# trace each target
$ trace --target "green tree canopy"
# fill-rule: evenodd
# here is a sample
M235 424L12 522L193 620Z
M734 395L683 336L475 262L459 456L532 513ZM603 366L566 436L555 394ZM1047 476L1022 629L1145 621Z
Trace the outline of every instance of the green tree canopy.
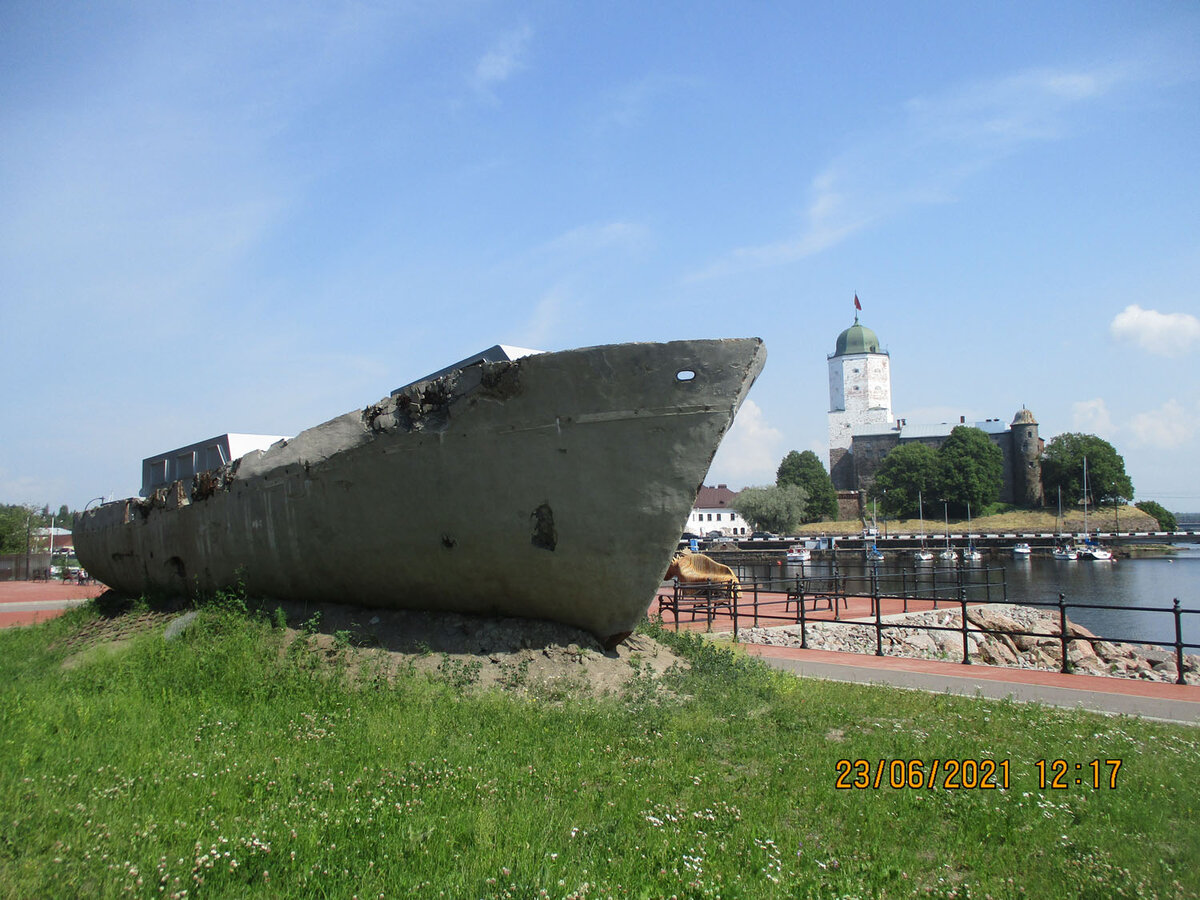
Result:
M938 449L939 471L939 487L942 499L949 504L949 509L958 515L967 513L969 508L979 512L986 505L997 500L1003 485L1003 453L980 428L960 425L956 427Z
M1165 531L1175 531L1178 527L1176 516L1167 510L1155 501L1147 500L1135 503L1135 507L1156 519L1160 528Z
M912 442L898 445L886 455L877 473L869 495L881 504L886 515L901 517L915 517L918 513L920 491L927 502L939 495L939 462L936 452L925 443Z
M0 505L0 553L15 553L24 552L27 548L27 539L30 529L41 527L42 523L33 509L17 505Z
M732 507L758 530L763 530L786 534L794 530L804 517L808 496L804 489L794 484L780 486L749 487L741 491L732 503Z
M1047 442L1042 462L1042 477L1045 494L1048 498L1056 495L1060 487L1063 500L1072 505L1082 503L1084 494L1083 473L1083 461L1086 456L1089 503L1114 502L1133 499L1134 487L1125 470L1123 459L1110 443L1095 435L1076 433L1065 433L1052 438Z
M822 462L812 450L802 452L792 451L785 456L777 471L776 485L781 487L790 484L803 488L809 497L801 522L815 522L825 518L837 518L838 508L836 492L831 479Z

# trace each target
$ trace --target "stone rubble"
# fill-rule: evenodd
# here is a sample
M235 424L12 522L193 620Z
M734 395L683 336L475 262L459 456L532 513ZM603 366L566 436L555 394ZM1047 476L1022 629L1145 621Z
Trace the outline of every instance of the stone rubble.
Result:
M1010 604L995 604L985 607L968 607L968 655L973 663L1061 672L1062 652L1057 611ZM1111 676L1172 683L1177 680L1176 657L1174 650L1150 645L1111 643L1097 638L1091 631L1067 619L1068 661L1071 671L1080 674ZM949 609L883 617L882 648L884 655L961 662L963 657L961 612ZM806 624L807 648L844 652L874 654L877 645L873 618L859 623L819 621ZM801 644L800 624L781 627L738 629L741 642L798 648ZM1200 655L1184 655L1184 677L1186 684L1200 684ZM930 627L953 629L939 632ZM1037 636L1016 633L1029 631Z

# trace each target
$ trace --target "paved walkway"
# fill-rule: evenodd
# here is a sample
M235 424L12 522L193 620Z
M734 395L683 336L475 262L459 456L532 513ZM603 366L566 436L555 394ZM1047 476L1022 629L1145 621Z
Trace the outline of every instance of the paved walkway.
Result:
M0 582L0 628L33 624L59 616L67 609L81 604L107 590L103 584L79 585L55 581L45 582Z
M839 681L877 684L973 697L1038 702L1053 706L1084 709L1103 713L1136 715L1149 718L1200 725L1200 686L1171 684L1113 677L1064 674L1056 672L916 659L748 644L744 648L777 668L800 675Z

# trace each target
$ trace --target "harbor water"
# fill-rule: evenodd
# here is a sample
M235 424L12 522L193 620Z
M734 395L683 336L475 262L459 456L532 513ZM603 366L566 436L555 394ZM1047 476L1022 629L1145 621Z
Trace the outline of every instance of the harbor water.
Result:
M1060 561L1045 557L1016 557L999 552L968 566L1004 569L1003 575L993 570L989 580L1006 584L1008 603L1056 604L1060 593L1064 595L1070 619L1106 639L1173 646L1176 640L1175 617L1170 611L1176 598L1185 612L1181 617L1182 641L1200 645L1200 546L1184 543L1171 555L1103 561ZM756 565L741 567L745 575L761 579L830 574L833 563L819 561L803 565ZM944 563L916 565L909 553L891 552L877 570L881 573L928 572ZM841 572L853 577L869 577L870 570L863 559L841 554L838 565ZM999 590L994 590L991 599L1001 599ZM1186 652L1200 655L1200 649L1190 648ZM942 567L943 583L948 579L947 570ZM1084 604L1091 608L1075 608L1070 604Z

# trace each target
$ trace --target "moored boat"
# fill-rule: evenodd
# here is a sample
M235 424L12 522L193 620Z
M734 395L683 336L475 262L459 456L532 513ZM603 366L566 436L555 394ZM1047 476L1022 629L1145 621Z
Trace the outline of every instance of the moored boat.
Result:
M1012 547L1012 553L1014 557L1030 557L1032 554L1032 547L1026 542L1019 542Z
M1091 539L1085 539L1082 544L1078 547L1078 558L1099 561L1110 561L1114 558L1111 551Z
M924 525L923 512L923 500L922 491L918 490L918 504L920 525L921 541L921 547L913 552L913 558L915 563L923 563L930 562L934 559L932 551L926 548L925 542L926 538Z
M241 582L252 596L542 618L579 626L612 647L644 618L718 445L766 359L759 339L609 345L498 361L474 361L398 389L380 401L206 471L155 489L148 498L112 502L82 513L74 531L79 561L101 582L125 594L206 594Z
M810 561L812 557L811 551L800 545L795 545L788 548L785 555L785 561L788 563L802 563Z

